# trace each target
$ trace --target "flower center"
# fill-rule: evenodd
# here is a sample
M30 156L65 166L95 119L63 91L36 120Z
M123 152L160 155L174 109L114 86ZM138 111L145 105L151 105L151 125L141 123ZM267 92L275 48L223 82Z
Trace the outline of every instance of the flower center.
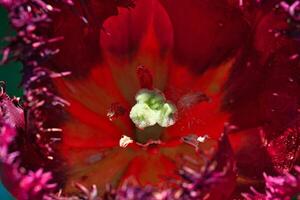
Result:
M144 143L150 140L159 140L163 128L171 126L175 124L176 120L175 116L177 111L175 105L167 101L162 93L158 90L154 90L142 89L137 94L135 98L136 99L136 103L131 109L129 116L132 121L138 129L136 139L140 142Z
M153 126L157 124L162 127L167 127L171 126L175 123L175 119L176 107L171 103L166 101L166 100L159 90L149 90L143 89L137 93L136 98L137 103L133 106L130 112L130 117L134 124L140 129L144 129L144 128Z

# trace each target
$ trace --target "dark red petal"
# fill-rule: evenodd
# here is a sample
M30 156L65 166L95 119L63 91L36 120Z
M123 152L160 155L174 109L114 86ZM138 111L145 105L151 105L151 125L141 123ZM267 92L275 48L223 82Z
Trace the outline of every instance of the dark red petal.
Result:
M296 119L296 120L289 124L288 128L281 133L281 135L271 140L267 146L267 149L270 156L272 160L274 167L278 172L283 173L287 172L293 169L293 168L297 161L299 161L300 141L300 134L299 119Z
M247 32L248 28L246 23L238 10L229 6L226 1L220 0L201 1L195 0L176 1L172 0L161 0L160 2L163 4L171 20L174 33L174 57L179 63L190 66L190 68L197 72L202 72L209 67L217 65L224 61L229 56L239 47L241 46L247 36Z
M274 157L269 153L267 149L267 145L262 138L263 131L262 128L254 128L247 130L238 132L230 135L230 141L232 145L234 151L237 164L238 173L237 180L237 187L235 193L237 197L243 192L248 192L250 185L261 191L264 187L264 182L263 173L267 172L271 174L275 174L274 163ZM279 163L284 162L282 159Z
M95 66L95 64L101 62L101 51L99 45L99 35L104 21L109 17L118 14L117 6L125 6L125 4L118 5L117 1L103 0L88 0L90 1L75 0L75 6L71 8L62 4L54 4L63 11L56 13L53 17L53 23L51 23L52 27L50 27L49 32L50 37L63 37L63 41L57 46L59 49L59 53L50 59L49 66L59 71L69 71L73 72L73 75L80 76L84 75L89 72L89 70Z
M283 144L277 145L279 141L284 142L289 141L287 137L283 135L290 125L298 116L300 82L298 77L299 73L299 61L296 55L299 51L299 43L282 34L288 25L286 22L286 15L274 10L268 9L262 13L257 24L254 28L254 36L248 40L245 47L238 58L233 68L233 72L230 77L226 88L227 94L224 103L224 108L228 110L232 113L231 122L237 126L242 130L240 137L245 137L245 142L239 142L243 145L237 150L239 171L249 177L255 177L262 180L261 172L274 173L274 168L279 169L283 167L283 163L285 163L284 170L288 170L290 162L281 153L290 151L288 145ZM248 167L250 162L256 166L251 169ZM264 137L259 133L259 128ZM266 146L270 143L271 147ZM279 162L278 158L282 159Z
M225 129L219 139L218 146L214 158L213 158L217 163L216 171L223 173L223 177L220 181L215 183L216 184L212 184L212 187L210 191L210 195L208 199L214 200L217 199L223 200L224 199L229 199L232 195L233 191L235 190L236 184L236 174L237 176L236 161L234 155L233 149L232 148L228 137L228 133L231 132L231 127L229 127L225 126Z
M299 85L299 81L297 77L300 72L298 67L299 59L289 59L299 51L298 43L279 33L287 27L285 15L276 14L272 11L268 11L259 21L257 26L254 28L255 32L254 36L247 41L247 45L243 50L234 66L226 88L227 94L224 107L233 112L232 120L242 128L252 127L270 124L270 127L277 128L281 127L295 117L298 97Z
M272 166L272 162L266 150L265 145L261 139L261 130L257 128L258 129L252 129L245 131L238 132L230 135L230 140L234 151L236 155L237 165L239 172L239 176L243 178L247 177L253 180L261 180L263 172L268 171L272 171L273 167Z
M105 51L107 51L120 58L125 59L130 59L134 56L136 52L140 47L148 31L152 30L158 41L158 46L161 50L170 48L170 46L172 43L172 29L167 15L158 1L159 0L153 0L149 1L145 0L138 0L134 9L119 9L119 16L112 17L105 22L104 25L105 32L101 32L101 44ZM153 43L154 47L157 43Z

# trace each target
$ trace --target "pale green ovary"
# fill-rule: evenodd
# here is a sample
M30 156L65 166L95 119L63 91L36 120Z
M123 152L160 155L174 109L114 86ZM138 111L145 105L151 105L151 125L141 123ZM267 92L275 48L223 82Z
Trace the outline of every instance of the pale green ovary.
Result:
M133 106L130 112L130 117L131 119L137 127L143 129L150 126L157 124L163 127L169 127L175 123L175 114L177 110L174 105L166 101L164 97L160 93L156 91L146 90L142 90L137 94L136 99L137 103Z

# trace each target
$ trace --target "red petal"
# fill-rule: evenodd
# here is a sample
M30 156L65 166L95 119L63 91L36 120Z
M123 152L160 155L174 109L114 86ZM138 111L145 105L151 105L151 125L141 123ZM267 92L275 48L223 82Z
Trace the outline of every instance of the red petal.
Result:
M97 184L98 187L103 189L107 183L117 184L120 178L125 171L127 166L135 153L129 149L118 149L120 137L124 134L132 137L133 131L131 121L127 115L121 116L111 121L107 115L110 110L113 103L117 102L127 110L129 109L128 103L124 98L115 84L109 68L98 66L92 69L90 74L86 78L78 79L61 78L55 80L56 87L61 96L71 104L67 109L68 115L62 126L63 132L62 141L59 147L60 154L66 161L65 165L68 176L65 191L69 192L73 191L73 183L79 182L88 185ZM110 168L110 172L105 171Z
M284 173L290 171L294 166L297 160L299 160L299 154L300 148L299 150L300 142L300 134L299 119L296 119L295 121L291 123L287 129L283 131L283 133L279 136L278 137L271 140L267 147L268 152L272 160L275 169L280 173Z
M137 69L137 76L138 76L141 88L149 89L149 90L153 89L153 78L151 73L147 68L143 66L139 66Z
M179 1L169 0L161 1L170 17L174 33L174 58L182 64L190 66L195 72L202 72L209 67L220 64L238 48L242 45L247 35L246 31L248 28L239 11L229 6L226 1L214 0L207 1L191 0Z
M241 137L245 137L245 141L237 152L240 164L239 172L251 177L261 177L262 172L273 173L273 167L283 170L290 168L290 161L282 155L282 152L289 152L288 145L282 144L278 144L290 141L285 131L294 126L289 127L292 122L298 117L299 97L299 77L300 71L298 67L299 63L299 58L293 56L299 52L299 43L281 34L281 30L287 29L286 16L279 12L275 12L270 9L266 9L260 16L259 20L254 28L254 37L249 39L248 43L238 58L228 82L226 90L228 92L225 99L224 107L232 113L231 122L242 130ZM264 142L260 137L258 128L264 133ZM254 163L255 167L251 169L249 167L249 162ZM270 143L271 147L263 146Z
M174 66L169 76L169 84L165 92L167 98L173 102L177 102L186 94L198 92L202 92L210 98L210 102L199 102L194 105L189 106L179 111L178 121L172 126L166 129L165 139L170 140L191 134L202 135L202 136L206 134L214 139L218 139L223 130L224 124L228 119L229 115L221 110L222 102L222 91L230 69L232 65L232 60L213 69L209 70L202 75L196 75L185 68L178 66Z
M134 97L141 87L152 85L150 82L154 82L152 86L161 90L165 87L168 66L166 62L169 57L168 51L170 48L172 41L172 33L167 14L156 0L151 1L139 0L133 10L120 9L120 15L108 19L104 25L106 32L101 32L101 44L107 66L111 69L115 81L129 102L134 103ZM154 80L150 81L149 76L143 78L149 79L147 85L140 85L140 78L136 70L142 64L152 76Z
M170 48L172 41L172 29L167 15L158 1L159 0L138 0L134 9L119 9L119 15L115 17L112 17L107 20L104 25L105 31L101 33L101 44L105 51L109 52L116 56L120 57L124 59L131 59L132 57L141 46L144 41L145 36L150 29L152 29L155 36L158 41L158 44L154 43L152 44L153 46L158 45L160 49L165 49Z
M84 3L80 0L76 0L73 8L60 6L63 4L57 4L57 7L61 9L62 11L54 15L52 26L49 30L50 37L63 37L64 39L58 46L60 52L50 59L49 65L59 71L69 71L73 72L73 75L80 76L87 74L91 68L93 68L96 63L101 63L101 51L99 45L99 36L101 28L105 19L109 17L117 14L117 1L103 0L99 1L95 0L84 1Z
M74 184L78 182L82 184L87 186L91 185L96 184L98 189L103 192L108 183L113 184L111 185L116 186L121 178L122 178L127 169L128 165L134 157L135 153L129 149L118 148L118 147L109 149L102 151L98 149L86 149L84 150L76 148L70 147L65 147L62 150L63 155L66 156L68 163L68 176L67 181L68 181L65 185L65 192L69 193L75 191Z
M143 152L131 162L126 174L123 178L124 181L127 178L133 178L137 180L141 185L149 185L147 184L155 185L159 185L163 182L165 182L167 178L168 178L174 177L174 175L176 171L175 164L168 159L163 155L158 152L152 153Z

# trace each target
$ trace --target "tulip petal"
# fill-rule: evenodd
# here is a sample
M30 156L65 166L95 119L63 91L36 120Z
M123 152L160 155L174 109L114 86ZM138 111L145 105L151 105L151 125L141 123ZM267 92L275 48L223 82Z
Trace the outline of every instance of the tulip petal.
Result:
M201 1L195 0L178 1L170 0L161 0L161 2L168 14L170 18L174 33L174 58L181 64L186 65L195 72L204 72L207 68L220 64L242 45L243 41L247 36L248 25L243 19L240 12L234 8L229 6L226 1L220 0Z

